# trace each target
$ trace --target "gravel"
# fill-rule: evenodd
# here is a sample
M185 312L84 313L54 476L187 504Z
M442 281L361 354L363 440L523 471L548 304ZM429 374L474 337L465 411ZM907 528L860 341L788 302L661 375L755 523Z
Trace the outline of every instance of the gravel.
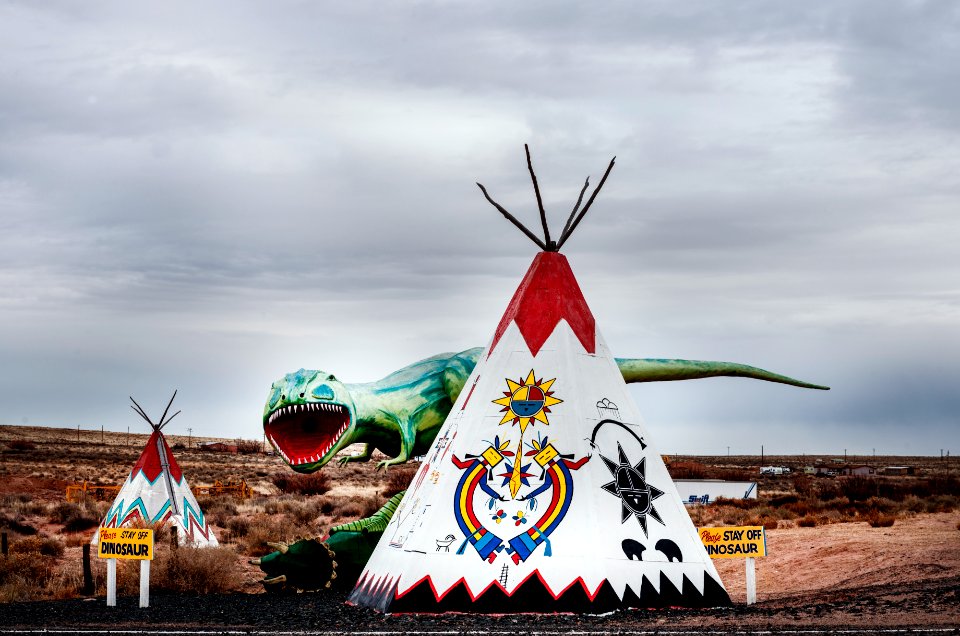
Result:
M602 616L553 614L485 615L456 614L420 615L386 615L344 604L345 592L291 595L239 594L199 596L152 594L150 608L139 609L137 597L120 597L116 608L107 608L104 598L0 604L0 631L23 630L78 630L95 633L124 630L218 632L347 632L368 631L388 633L433 632L500 632L514 634L538 632L740 632L805 632L853 630L859 633L888 633L893 630L960 635L960 576L911 583L853 588L777 599L749 606L702 610L679 609L622 611Z

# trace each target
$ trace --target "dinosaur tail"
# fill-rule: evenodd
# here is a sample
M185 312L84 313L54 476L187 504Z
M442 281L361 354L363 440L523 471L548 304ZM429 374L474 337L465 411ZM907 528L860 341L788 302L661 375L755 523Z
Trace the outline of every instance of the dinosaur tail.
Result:
M616 361L625 381L629 383L686 380L723 376L742 377L786 384L804 388L829 390L829 387L806 382L747 365L728 362L669 359L625 359L617 358Z

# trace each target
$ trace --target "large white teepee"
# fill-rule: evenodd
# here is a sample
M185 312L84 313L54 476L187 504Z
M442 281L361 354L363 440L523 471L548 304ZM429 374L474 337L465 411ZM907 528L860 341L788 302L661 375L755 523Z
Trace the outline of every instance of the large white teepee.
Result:
M730 601L630 396L613 357L595 327L594 320L565 257L555 251L539 253L502 318L492 340L467 383L351 595L352 602L388 611L603 611L617 607L698 606L726 604Z
M579 200L557 242L551 241L542 204L543 242L482 191L489 201L541 248L507 308L489 344L460 395L349 598L349 602L393 612L480 611L486 612L605 611L620 607L701 606L728 604L729 598L649 434L566 260L558 251L582 219L613 166L613 160L582 211ZM527 159L539 203L541 199L528 151Z
M100 528L110 528L133 525L152 525L161 526L169 521L177 531L179 544L200 547L213 547L218 545L218 541L207 524L203 513L169 447L161 430L178 412L164 420L172 402L172 398L158 424L154 424L132 398L136 410L151 426L153 431L143 451L102 522ZM99 538L99 527L91 543L97 545Z

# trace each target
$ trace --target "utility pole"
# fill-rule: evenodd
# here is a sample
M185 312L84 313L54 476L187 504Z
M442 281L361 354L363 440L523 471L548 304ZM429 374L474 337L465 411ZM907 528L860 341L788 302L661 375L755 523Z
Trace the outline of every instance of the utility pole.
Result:
M727 446L727 455L729 458L730 454L730 446Z
M101 442L103 445L104 441L104 425L102 425L101 428Z
M764 462L764 447L765 446L761 445L761 466Z
M188 444L187 446L189 450L192 446L192 428L188 428Z

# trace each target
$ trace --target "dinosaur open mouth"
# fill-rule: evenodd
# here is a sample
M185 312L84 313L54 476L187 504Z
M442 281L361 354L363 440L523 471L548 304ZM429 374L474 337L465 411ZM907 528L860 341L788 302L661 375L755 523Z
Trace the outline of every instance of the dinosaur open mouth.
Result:
M265 433L291 467L318 462L335 446L350 425L350 413L347 407L333 403L308 403L283 407L271 414L264 426Z

